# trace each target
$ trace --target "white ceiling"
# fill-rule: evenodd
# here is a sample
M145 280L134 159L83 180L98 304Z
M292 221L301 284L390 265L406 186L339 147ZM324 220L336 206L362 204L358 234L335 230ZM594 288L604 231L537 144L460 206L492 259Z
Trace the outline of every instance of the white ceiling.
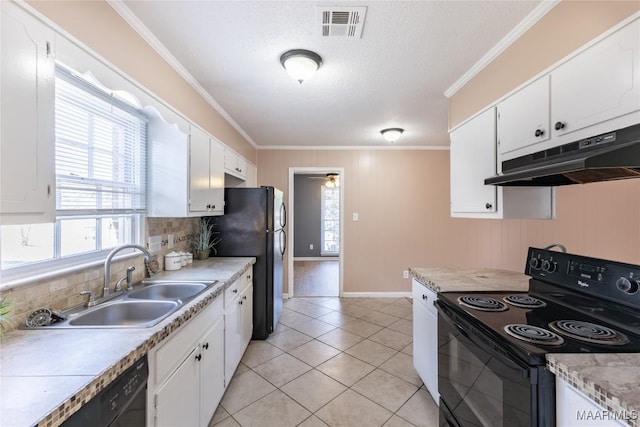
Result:
M141 22L226 112L245 135L258 146L388 146L378 131L388 127L402 127L406 131L396 146L448 146L447 101L444 92L505 37L539 5L542 1L364 1L360 2L272 1L135 1L125 0L122 4ZM361 39L330 38L322 37L316 11L317 6L368 6ZM316 76L300 85L286 74L279 61L280 55L289 49L310 49L323 57L323 64Z

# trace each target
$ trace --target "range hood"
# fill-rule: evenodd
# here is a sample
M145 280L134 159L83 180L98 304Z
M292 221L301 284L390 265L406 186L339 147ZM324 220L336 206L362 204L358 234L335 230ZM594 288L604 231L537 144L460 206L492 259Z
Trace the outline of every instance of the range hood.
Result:
M502 162L502 174L485 179L485 184L504 186L554 186L567 185L634 178L640 178L640 123L629 127L555 147Z

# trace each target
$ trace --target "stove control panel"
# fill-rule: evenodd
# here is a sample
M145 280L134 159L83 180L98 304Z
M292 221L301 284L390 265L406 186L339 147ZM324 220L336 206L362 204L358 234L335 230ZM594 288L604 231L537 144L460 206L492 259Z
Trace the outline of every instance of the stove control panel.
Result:
M640 266L543 249L529 248L525 274L537 279L581 292L634 305L640 306Z

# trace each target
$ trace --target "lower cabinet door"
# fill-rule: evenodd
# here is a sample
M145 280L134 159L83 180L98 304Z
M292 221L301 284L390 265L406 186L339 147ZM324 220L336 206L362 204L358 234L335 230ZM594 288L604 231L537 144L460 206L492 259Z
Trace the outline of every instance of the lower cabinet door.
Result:
M241 352L242 354L251 340L253 332L253 286L248 286L243 292L241 297L243 301L241 318L242 322L241 331L242 329Z
M199 389L198 385L199 381L199 363L197 357L201 355L199 348L195 348L173 374L157 391L155 397L155 426L160 427L191 426L198 426L200 411Z
M242 299L238 297L232 304L225 313L225 341L224 348L225 355L224 359L225 369L225 378L227 383L229 383L241 358L242 354L241 346L242 338L241 326L242 324Z
M200 364L200 426L207 427L224 393L225 387L225 371L223 362L224 358L224 322L221 318L204 336L200 345L202 357Z

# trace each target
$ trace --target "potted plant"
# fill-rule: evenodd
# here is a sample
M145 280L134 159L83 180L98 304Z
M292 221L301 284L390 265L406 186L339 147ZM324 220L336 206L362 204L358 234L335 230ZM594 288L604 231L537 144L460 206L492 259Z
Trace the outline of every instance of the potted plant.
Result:
M10 300L5 297L0 298L0 338L2 338L5 327L5 325L11 326L12 324L11 320L8 317L13 308L14 303Z
M191 244L194 250L195 259L204 260L208 258L211 250L213 249L214 253L218 254L215 249L215 245L221 241L221 238L217 236L219 232L214 231L215 223L202 218L200 220L198 233L191 238Z

